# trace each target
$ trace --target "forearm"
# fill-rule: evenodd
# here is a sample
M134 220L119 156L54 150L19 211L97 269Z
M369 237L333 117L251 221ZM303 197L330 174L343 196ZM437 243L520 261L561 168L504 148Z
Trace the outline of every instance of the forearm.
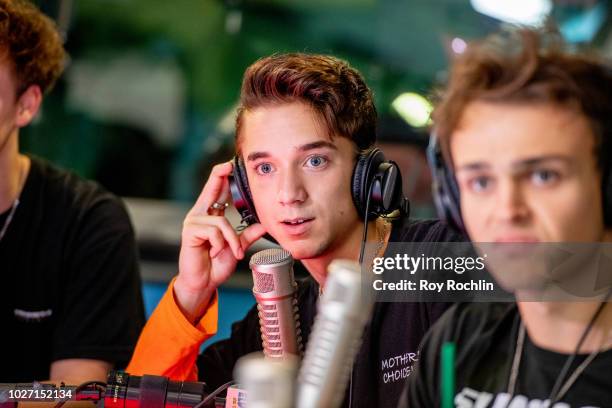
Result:
M176 380L186 380L193 381L197 380L196 360L202 343L216 333L217 327L217 296L215 292L202 318L194 326L181 311L174 297L173 288L173 281L142 332L131 360L126 371L133 375L142 375L146 374L166 376Z

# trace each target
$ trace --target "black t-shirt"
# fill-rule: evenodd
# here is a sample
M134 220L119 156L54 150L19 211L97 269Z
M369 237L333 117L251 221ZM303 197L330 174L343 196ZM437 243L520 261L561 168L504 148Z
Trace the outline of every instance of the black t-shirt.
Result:
M349 397L352 407L396 407L405 380L412 370L412 363L418 359L418 346L427 330L451 304L445 303L415 303L403 302L387 303L377 302L374 307L371 321L364 331L363 341L355 360L351 383L347 388L343 406L349 406ZM253 307L244 319L233 324L231 338L214 343L199 356L197 362L200 380L204 381L213 389L232 379L232 372L237 359L249 353L262 350L260 330L256 307ZM438 221L411 221L403 218L394 222L389 242L441 242L464 241L463 237L454 233ZM299 282L298 303L303 341L307 343L314 322L319 291L319 286L311 276ZM350 388L352 396L348 397Z
M119 200L96 184L79 178L73 174L60 170L39 159L32 158L31 169L20 197L20 201L4 237L0 242L0 317L2 344L0 355L0 383L49 379L50 362L63 359L80 358L105 360L121 367L127 364L138 336L144 324L144 311L141 294L134 234L127 213ZM0 225L4 225L9 210L0 218Z
M440 349L445 342L454 342L456 346L456 367L455 406L461 408L478 407L547 408L547 400L568 356L538 347L526 335L514 396L507 394L512 362L516 347L520 322L518 310L515 303L468 303L455 305L444 314L425 338L421 350L421 358L408 382L399 406L415 408L440 406ZM552 407L561 408L612 407L612 350L606 350L597 355L564 396ZM570 369L570 373L588 357L584 354L578 356Z

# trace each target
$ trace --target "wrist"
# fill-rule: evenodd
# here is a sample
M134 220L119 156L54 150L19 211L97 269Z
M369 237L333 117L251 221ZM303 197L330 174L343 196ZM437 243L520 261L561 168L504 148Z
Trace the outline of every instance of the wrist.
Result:
M185 282L178 276L174 283L173 288L174 297L178 307L186 318L194 325L198 322L205 313L209 306L210 302L214 295L217 287L206 286L196 289L185 284Z

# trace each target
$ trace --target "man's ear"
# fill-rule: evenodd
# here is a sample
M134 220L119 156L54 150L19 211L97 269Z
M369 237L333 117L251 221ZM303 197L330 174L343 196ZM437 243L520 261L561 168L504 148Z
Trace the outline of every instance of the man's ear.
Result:
M38 85L30 85L19 97L16 104L17 111L16 114L16 126L20 128L28 125L36 115L40 107L42 100L42 91Z

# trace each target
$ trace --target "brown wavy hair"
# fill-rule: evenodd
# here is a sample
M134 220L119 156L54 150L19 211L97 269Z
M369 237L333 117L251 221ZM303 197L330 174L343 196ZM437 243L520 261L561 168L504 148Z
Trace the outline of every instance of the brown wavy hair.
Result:
M31 3L24 0L0 0L0 55L12 64L17 81L16 94L20 95L32 85L38 85L43 93L50 90L63 71L66 56L61 37L57 30L55 23Z
M475 100L505 103L551 104L578 112L586 116L596 138L600 166L610 153L612 125L612 71L605 61L591 53L573 53L568 51L559 36L553 33L522 28L510 30L490 37L481 42L470 45L465 53L456 60L452 67L447 87L438 94L438 101L433 113L434 129L446 159L450 163L452 159L449 152L450 136L458 124L467 105Z
M356 144L358 150L367 150L374 145L376 138L376 127L377 115L371 90L367 86L361 74L346 62L331 56L296 53L269 56L257 61L248 68L244 74L236 123L236 150L240 151L239 137L245 112L264 106L301 101L313 108L325 125L330 137L339 136L348 138Z

